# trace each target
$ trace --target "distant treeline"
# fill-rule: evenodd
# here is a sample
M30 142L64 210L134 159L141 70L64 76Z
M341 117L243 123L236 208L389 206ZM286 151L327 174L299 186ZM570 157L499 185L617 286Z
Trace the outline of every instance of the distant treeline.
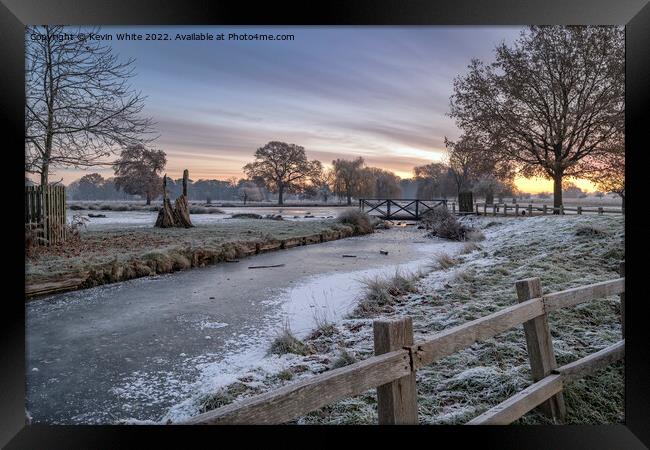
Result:
M189 200L204 201L276 201L277 195L270 192L264 187L249 179L211 180L201 179L195 181L190 179L188 189ZM360 192L364 197L417 198L421 199L436 198L449 198L457 196L453 183L433 183L431 179L418 178L400 179L396 177L384 186L381 182L367 187L366 192ZM128 194L116 187L113 177L105 178L96 172L84 176L68 185L66 191L69 200L144 200L144 196ZM308 189L303 192L287 195L287 200L308 200L341 203L346 201L345 195L338 196L331 192L325 199L322 191ZM167 190L172 199L182 194L182 179L173 179L167 176ZM481 192L480 185L477 189L477 195Z

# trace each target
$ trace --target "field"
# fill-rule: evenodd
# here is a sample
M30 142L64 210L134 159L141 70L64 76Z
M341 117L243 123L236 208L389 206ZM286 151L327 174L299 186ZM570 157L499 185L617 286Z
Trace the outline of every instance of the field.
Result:
M206 396L194 407L197 412L212 409L327 370L369 357L373 353L372 320L379 317L412 316L416 340L423 339L429 334L475 319L516 303L515 280L539 276L545 293L618 277L618 263L624 259L624 219L620 216L548 216L522 219L471 217L465 218L483 231L485 241L470 243L457 255L432 255L430 270L415 274L403 274L383 280L368 280L368 290L358 300L365 303L386 286L393 288L380 309L352 313L348 318L331 324L324 317L313 333L300 342L286 330L278 330L282 355L269 354L267 366L275 371L256 370L240 374L237 380ZM522 326L474 345L417 372L419 416L421 424L462 424L532 383ZM606 347L620 339L620 303L617 296L588 302L575 308L554 312L549 317L557 363L562 365ZM567 409L567 423L598 424L623 422L623 363L617 363L588 378L569 385L564 392ZM375 390L371 390L358 397L339 402L296 420L300 424L369 424L377 422ZM531 412L515 423L524 424L548 423L547 419L536 412Z

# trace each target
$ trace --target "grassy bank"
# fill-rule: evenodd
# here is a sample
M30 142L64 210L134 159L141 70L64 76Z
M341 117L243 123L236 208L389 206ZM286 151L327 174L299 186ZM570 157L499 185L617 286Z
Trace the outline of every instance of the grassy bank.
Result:
M225 223L199 225L189 229L140 228L104 231L86 231L81 233L79 239L71 240L64 245L40 248L26 260L26 287L73 280L72 287L87 287L202 266L222 261L231 260L261 252L342 238L364 232L353 225L341 223L335 220L316 220L305 222L258 219L254 220L232 220Z
M238 381L204 398L198 409L203 411L263 392L373 355L372 321L379 317L387 318L407 315L413 318L416 341L443 330L489 314L517 302L514 284L516 280L538 276L546 293L618 277L618 264L624 257L624 219L619 216L548 216L530 218L468 218L485 235L485 240L467 245L459 255L433 255L428 273L400 274L382 281L373 280L360 298L360 304L377 296L379 283L382 296L381 308L363 311L335 324L328 324L327 332L316 332L292 347L309 350L285 355L281 372L269 373L259 370L243 374ZM462 424L532 384L523 328L518 327L454 354L418 371L417 375L419 418L422 424ZM619 299L615 295L551 313L549 320L558 364L562 365L597 351L619 340L621 336ZM566 423L595 424L623 422L623 363L618 363L566 387L564 394L567 410ZM377 424L376 393L371 390L360 396L342 401L294 421L303 424ZM543 424L549 421L537 412L531 412L515 423L520 424Z

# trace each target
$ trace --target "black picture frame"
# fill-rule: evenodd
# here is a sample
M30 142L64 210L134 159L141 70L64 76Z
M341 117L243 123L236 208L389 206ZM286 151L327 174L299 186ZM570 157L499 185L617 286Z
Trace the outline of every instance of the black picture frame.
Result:
M462 445L472 442L484 448L547 448L632 449L650 447L650 386L648 325L643 296L635 294L644 288L640 273L645 269L643 241L647 241L643 219L643 172L642 149L648 146L647 132L650 104L650 5L647 0L548 0L542 1L520 0L471 1L375 0L262 2L186 0L182 2L143 0L102 2L98 0L0 0L0 93L2 97L0 113L6 128L2 141L3 167L12 192L3 196L6 211L21 211L22 196L16 192L24 182L24 140L24 25L29 24L109 25L169 25L173 24L248 25L495 25L561 24L626 25L626 145L628 189L626 197L626 260L626 291L633 290L626 296L625 425L579 426L437 427L252 427L110 426L65 426L25 425L25 349L24 270L17 261L24 261L24 230L18 221L9 221L2 236L5 253L1 337L2 352L0 443L7 448L119 448L131 446L134 439L141 439L151 447L156 442L192 444L199 435L215 445L227 445L226 437L234 437L242 444L254 436L290 446L332 446L347 442L354 435L361 437L360 445L368 445L368 437L387 445Z

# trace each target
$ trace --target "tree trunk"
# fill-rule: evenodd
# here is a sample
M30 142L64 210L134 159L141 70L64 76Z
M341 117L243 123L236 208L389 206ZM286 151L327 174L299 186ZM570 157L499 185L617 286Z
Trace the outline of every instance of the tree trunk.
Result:
M193 226L190 219L189 208L187 197L187 183L188 173L185 169L183 176L183 181L184 187L182 195L178 197L174 203L174 207L173 208L170 201L167 197L166 184L166 173L163 179L163 205L159 212L155 226L155 227L166 228L171 227L188 228ZM149 202L149 194L147 197Z
M278 191L278 205L283 205L283 196L284 186L282 185L280 185Z
M146 195L146 204L147 206L151 205L151 196L149 192L147 192Z
M41 186L47 186L48 182L48 176L49 166L46 164L44 164L41 170L40 179Z
M554 209L553 214L560 215L560 208L562 204L562 183L563 173L560 171L556 171L554 177Z

